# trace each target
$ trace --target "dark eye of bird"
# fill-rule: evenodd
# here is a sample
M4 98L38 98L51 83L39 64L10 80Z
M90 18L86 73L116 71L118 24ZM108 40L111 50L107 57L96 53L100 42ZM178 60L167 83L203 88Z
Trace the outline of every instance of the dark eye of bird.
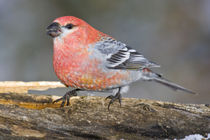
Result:
M72 29L73 28L73 24L67 24L65 27L68 29Z

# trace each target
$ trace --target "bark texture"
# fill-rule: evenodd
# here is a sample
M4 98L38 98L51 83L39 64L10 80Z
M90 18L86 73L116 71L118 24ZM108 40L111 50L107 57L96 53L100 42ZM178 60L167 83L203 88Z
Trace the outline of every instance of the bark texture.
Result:
M200 134L204 135L210 132L210 109L209 105L199 104L200 105L190 104L179 104L150 100L127 98L122 98L122 108L117 101L111 107L109 112L107 106L109 101L106 101L104 97L83 96L70 98L71 106L60 108L60 103L52 104L52 101L58 98L58 96L50 96L14 93L0 93L0 139L109 139L107 140L114 139L163 139L182 138L187 135L192 134Z

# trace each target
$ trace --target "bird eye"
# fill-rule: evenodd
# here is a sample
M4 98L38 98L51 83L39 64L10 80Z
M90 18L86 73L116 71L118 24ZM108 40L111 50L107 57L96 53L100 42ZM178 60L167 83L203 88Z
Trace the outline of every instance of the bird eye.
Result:
M74 25L72 24L67 24L65 27L68 29L72 29Z

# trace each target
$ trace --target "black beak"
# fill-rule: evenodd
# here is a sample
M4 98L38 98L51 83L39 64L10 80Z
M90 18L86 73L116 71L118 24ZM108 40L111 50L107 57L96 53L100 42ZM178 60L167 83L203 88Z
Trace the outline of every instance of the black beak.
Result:
M54 38L55 37L59 36L62 32L59 24L60 23L54 22L48 26L47 29L47 34Z

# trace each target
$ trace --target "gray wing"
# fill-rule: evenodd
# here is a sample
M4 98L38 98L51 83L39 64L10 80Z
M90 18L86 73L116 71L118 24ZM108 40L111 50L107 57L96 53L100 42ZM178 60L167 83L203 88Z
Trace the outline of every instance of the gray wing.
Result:
M107 68L116 69L134 69L132 70L142 69L146 67L149 68L154 67L158 67L160 66L152 62L147 59L140 53L125 44L115 40L111 38L108 38L102 41L97 44L96 45L97 48L101 53L106 54L106 66Z

